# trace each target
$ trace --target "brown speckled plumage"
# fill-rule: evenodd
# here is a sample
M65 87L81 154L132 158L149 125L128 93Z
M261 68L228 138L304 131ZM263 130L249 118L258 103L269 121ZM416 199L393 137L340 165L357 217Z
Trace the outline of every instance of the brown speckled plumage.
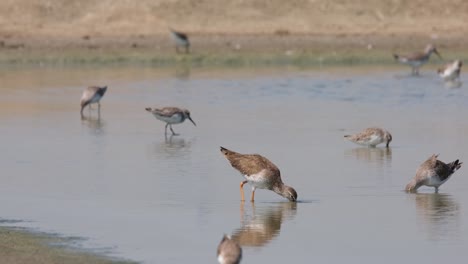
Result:
M381 128L375 127L370 127L372 128L367 128L361 132L351 135L345 135L344 137L349 140L357 144L373 147L377 146L377 145L382 143L386 143L386 147L389 147L389 144L392 140L392 135L387 131Z
M409 182L405 188L406 191L410 192L414 192L420 187L424 185L434 187L437 193L439 186L446 182L454 172L460 168L462 164L458 159L452 162L447 164L437 159L438 155L433 154L431 157L421 164L416 173L415 177Z
M296 201L297 197L296 191L291 187L284 185L281 178L280 171L277 166L263 156L256 154L241 154L221 147L221 151L228 160L234 169L235 168L247 179L241 183L241 195L243 200L243 185L248 182L253 186L251 201L253 201L255 189L258 188L271 190L291 201Z

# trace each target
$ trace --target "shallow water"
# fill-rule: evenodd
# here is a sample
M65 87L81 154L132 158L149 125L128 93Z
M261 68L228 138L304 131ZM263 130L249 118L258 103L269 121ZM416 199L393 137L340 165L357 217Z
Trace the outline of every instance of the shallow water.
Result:
M192 69L163 70L156 68L115 68L19 69L1 72L0 123L1 140L0 218L8 220L3 225L22 226L41 231L86 238L79 246L116 257L151 263L216 263L216 248L224 232L240 240L244 254L244 263L388 263L403 262L434 263L442 261L459 263L467 258L468 236L467 220L468 182L464 166L435 195L432 188L421 187L419 194L406 194L403 189L421 163L435 152L442 161L468 161L468 143L464 138L468 132L468 93L466 88L446 89L431 69L423 68L421 77L408 77L406 68L369 68L304 70L288 69L206 70ZM219 152L220 145L242 153L260 153L280 167L284 182L298 190L299 202L293 205L270 191L257 190L255 204L240 202L239 184L242 179ZM146 106L182 105L190 110L197 127L188 122L173 127L181 136L164 137L164 125L145 111ZM356 132L368 126L383 126L393 133L391 148L363 148L343 140L343 135ZM86 119L80 120L79 104L82 88L90 84L109 85L108 91L103 99L99 119L97 110L85 111ZM246 186L246 197L251 194Z

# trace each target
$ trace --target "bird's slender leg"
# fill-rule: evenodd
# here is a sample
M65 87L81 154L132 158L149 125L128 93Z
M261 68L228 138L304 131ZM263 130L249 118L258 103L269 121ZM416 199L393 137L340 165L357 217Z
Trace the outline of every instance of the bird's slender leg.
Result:
M167 128L169 125L169 123L167 123L165 127L165 135L167 135Z
M439 189L438 187L435 187L435 193L438 193Z
M255 192L256 188L254 187L253 186L251 196L251 200L249 201L254 202Z
M242 181L240 184L240 185L241 201L245 201L244 192L243 188L244 184L248 182L249 181Z
M169 124L170 129L172 133L172 135L177 135L174 131L171 124L170 126Z

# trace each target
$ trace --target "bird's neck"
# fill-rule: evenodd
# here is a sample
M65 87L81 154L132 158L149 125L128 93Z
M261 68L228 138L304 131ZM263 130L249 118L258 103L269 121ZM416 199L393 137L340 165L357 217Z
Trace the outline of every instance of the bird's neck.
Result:
M285 186L282 182L279 183L273 186L272 190L276 193L282 196L284 196Z

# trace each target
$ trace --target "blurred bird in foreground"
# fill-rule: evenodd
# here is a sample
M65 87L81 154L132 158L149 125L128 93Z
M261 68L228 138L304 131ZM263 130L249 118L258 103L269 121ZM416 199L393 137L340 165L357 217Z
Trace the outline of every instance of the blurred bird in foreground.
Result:
M238 243L236 242L226 235L224 235L217 249L217 258L219 263L222 264L239 264L242 258L242 250Z

